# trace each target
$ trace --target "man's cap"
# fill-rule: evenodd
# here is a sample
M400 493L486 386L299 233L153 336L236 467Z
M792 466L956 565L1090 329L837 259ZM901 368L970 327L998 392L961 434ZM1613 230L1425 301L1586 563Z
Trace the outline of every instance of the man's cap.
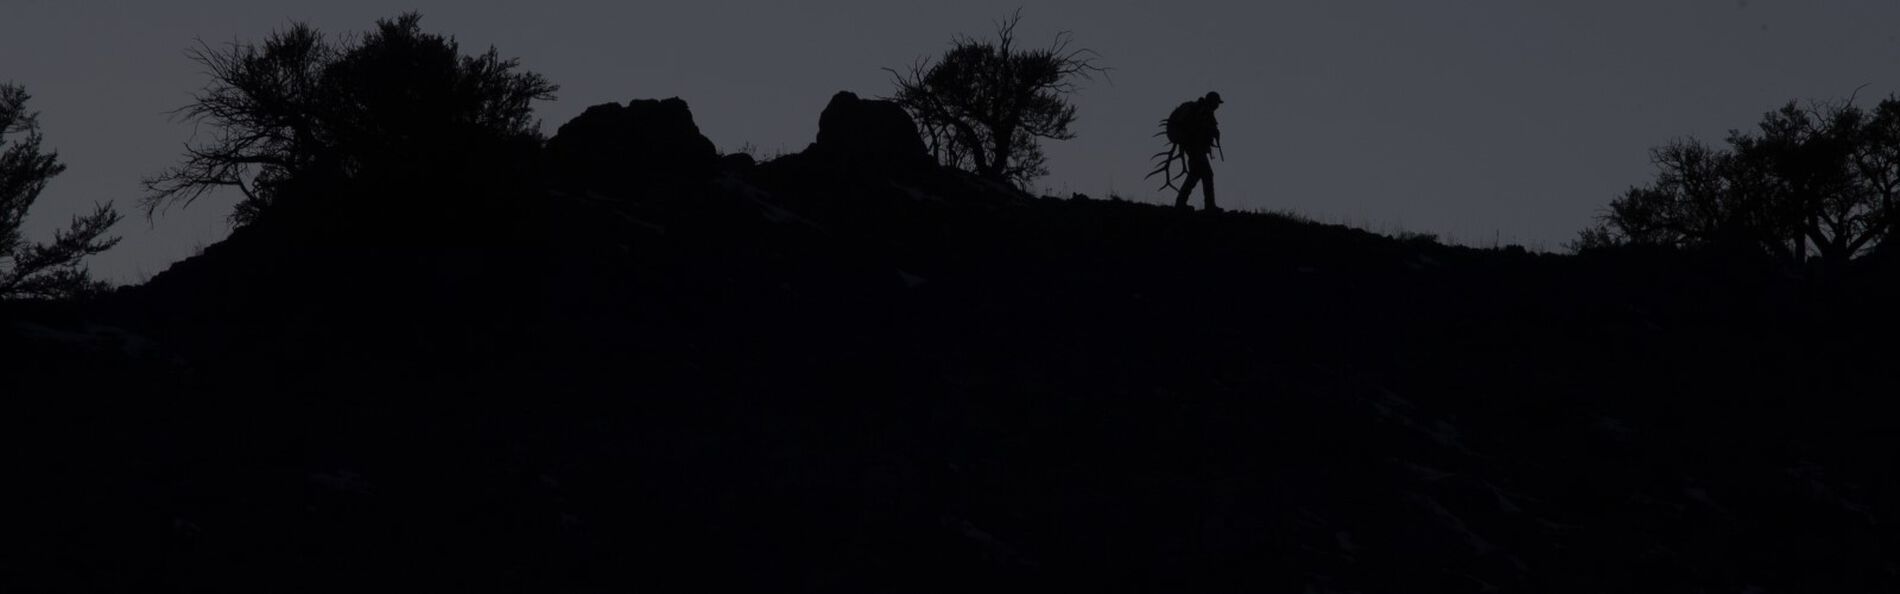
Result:
M1204 99L1216 104L1224 103L1219 93L1211 91L1205 95Z

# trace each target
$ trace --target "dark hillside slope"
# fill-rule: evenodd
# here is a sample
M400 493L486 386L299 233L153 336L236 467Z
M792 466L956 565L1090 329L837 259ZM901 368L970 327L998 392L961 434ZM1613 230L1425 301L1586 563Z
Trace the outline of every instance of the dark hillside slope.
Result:
M0 352L18 370L0 378L9 409L0 424L17 504L0 555L0 591L662 590L963 591L976 590L1422 592L1785 591L1879 592L1900 589L1900 459L1890 273L1873 271L1828 284L1800 282L1745 265L1667 254L1543 255L1439 246L1269 215L1192 213L1120 201L1036 199L928 166L865 166L870 152L815 148L761 165L733 164L711 179L599 187L563 183L509 211L462 217L454 225L490 230L435 242L309 232L324 225L259 224L115 298L84 306L6 306Z

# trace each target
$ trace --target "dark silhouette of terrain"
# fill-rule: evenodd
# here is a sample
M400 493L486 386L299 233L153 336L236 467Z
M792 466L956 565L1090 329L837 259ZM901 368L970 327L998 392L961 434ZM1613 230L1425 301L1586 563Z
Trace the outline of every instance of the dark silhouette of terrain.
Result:
M1442 246L1263 214L1207 215L1118 200L1040 198L936 163L897 106L840 92L822 114L815 144L772 161L716 156L679 100L596 106L548 141L545 188L490 208L393 210L362 232L343 206L428 197L428 185L405 185L259 220L146 283L92 303L0 303L0 360L9 361L0 431L12 504L0 553L0 590L9 591L859 591L1264 591L1311 592L1894 591L1899 585L1900 449L1895 449L1894 271L1873 260L1823 284L1787 277L1765 263L1628 247L1568 256ZM422 242L407 229L453 224Z

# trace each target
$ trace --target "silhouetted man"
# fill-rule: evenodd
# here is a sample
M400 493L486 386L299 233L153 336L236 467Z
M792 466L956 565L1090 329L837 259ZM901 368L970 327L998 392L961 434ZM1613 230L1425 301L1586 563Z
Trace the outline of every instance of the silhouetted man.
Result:
M1215 201L1213 176L1209 155L1219 144L1220 134L1214 113L1223 102L1218 92L1209 92L1204 97L1184 103L1173 111L1168 120L1168 136L1179 148L1187 162L1187 172L1185 182L1180 186L1176 207L1187 208L1189 196L1197 183L1202 183L1206 211L1219 211Z

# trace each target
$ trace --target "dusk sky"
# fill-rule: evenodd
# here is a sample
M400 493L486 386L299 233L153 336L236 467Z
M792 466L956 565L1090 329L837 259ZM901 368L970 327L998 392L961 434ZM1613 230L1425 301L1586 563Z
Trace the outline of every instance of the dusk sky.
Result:
M753 144L760 156L800 150L813 140L824 103L839 89L875 96L891 92L889 68L939 54L958 33L986 36L997 19L1022 6L1021 41L1038 45L1066 29L1114 70L1073 97L1081 112L1074 141L1047 143L1051 172L1035 189L1162 202L1172 199L1143 178L1159 145L1155 124L1178 102L1219 90L1226 161L1214 163L1223 206L1281 210L1382 231L1428 231L1465 244L1518 243L1556 251L1623 189L1651 178L1647 149L1677 136L1718 139L1790 99L1840 99L1859 88L1863 104L1900 90L1900 4L1894 0L1286 1L1221 2L995 1L703 2L369 2L0 0L0 79L26 86L48 142L69 166L35 205L29 232L40 238L95 201L115 201L127 215L120 247L93 260L94 272L117 282L138 282L225 235L232 195L215 196L147 221L137 210L139 179L175 161L193 129L168 118L206 79L184 53L196 41L257 40L297 19L331 33L357 32L407 9L422 12L424 30L454 35L471 54L491 45L562 86L558 100L537 107L548 133L592 104L678 96L688 101L703 132L725 152Z

